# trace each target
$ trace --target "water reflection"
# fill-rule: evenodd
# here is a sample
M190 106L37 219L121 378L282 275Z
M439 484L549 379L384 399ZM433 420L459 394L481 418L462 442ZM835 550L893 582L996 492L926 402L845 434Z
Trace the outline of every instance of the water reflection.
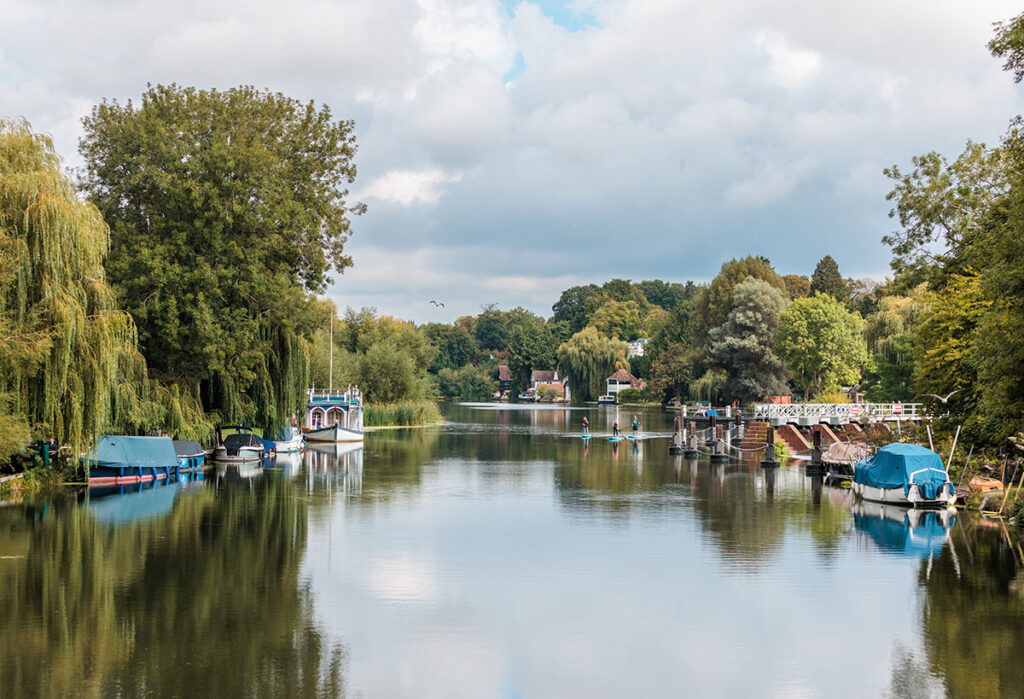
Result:
M175 696L336 695L343 693L344 649L321 636L308 586L299 580L299 570L306 539L306 503L285 478L255 478L251 483L226 478L195 489L174 485L81 503L69 498L47 503L44 517L25 517L35 510L11 507L0 510L0 684L8 696L135 695ZM144 518L124 516L140 503L153 510ZM174 496L169 512L165 501Z
M999 522L867 506L794 465L762 470L758 460L718 462L667 455L672 415L642 410L643 440L613 444L603 437L580 440L579 421L587 414L596 433L610 427L614 409L446 406L446 427L371 433L364 445L325 445L257 467L214 469L204 482L171 484L122 496L72 498L0 511L0 685L9 694L124 694L444 696L627 696L692 695L896 695L1007 696L1024 693L1024 673L1015 660L1024 650L1024 603L1020 545Z

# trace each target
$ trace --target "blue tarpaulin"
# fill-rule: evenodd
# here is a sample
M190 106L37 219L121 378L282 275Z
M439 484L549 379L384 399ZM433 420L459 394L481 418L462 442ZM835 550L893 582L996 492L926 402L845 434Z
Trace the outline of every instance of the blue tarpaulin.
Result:
M948 487L951 494L954 492L940 456L934 452L919 445L903 443L893 443L882 448L874 456L856 463L854 479L856 483L883 489L903 488L904 494L909 494L910 482L918 484L921 496L930 500L935 500L943 487Z
M172 440L167 437L133 436L108 435L100 438L95 451L91 455L91 461L98 465L114 467L174 468L179 464Z

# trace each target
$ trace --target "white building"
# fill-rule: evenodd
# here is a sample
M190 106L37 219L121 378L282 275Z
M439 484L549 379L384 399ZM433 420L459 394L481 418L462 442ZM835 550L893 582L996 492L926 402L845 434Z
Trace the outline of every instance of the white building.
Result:
M645 356L645 345L651 341L647 338L641 338L628 342L629 347L628 358L632 358L638 356Z

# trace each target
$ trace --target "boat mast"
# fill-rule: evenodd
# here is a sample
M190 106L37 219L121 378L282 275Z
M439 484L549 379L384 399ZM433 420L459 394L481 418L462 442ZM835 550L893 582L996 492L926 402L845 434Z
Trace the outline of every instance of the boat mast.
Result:
M330 335L329 368L329 396L333 388L333 324L335 313L335 306L332 299L331 304Z

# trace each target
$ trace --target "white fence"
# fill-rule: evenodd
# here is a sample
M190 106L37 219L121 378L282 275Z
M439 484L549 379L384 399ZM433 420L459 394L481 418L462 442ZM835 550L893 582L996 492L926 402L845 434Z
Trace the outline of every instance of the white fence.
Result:
M907 421L919 421L925 417L922 403L836 403L816 404L805 403L801 404L755 404L753 420L770 422L774 427L790 423L807 426L824 422L837 425L852 422Z

